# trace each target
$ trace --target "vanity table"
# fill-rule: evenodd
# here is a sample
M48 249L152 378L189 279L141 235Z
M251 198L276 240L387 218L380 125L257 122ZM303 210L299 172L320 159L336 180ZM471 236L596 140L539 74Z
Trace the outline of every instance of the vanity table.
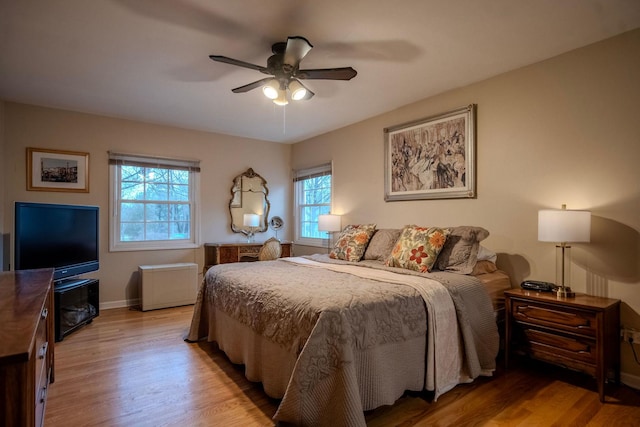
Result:
M254 234L265 232L270 227L277 233L283 226L282 218L275 216L269 219L270 203L267 197L269 193L266 180L251 168L234 178L231 190L231 198L229 205L231 232L244 234L250 242L242 243L204 243L204 267L203 274L213 265L230 263L258 261L259 254L264 243L252 241ZM281 257L292 257L292 242L281 242ZM248 215L258 216L258 224L245 225L244 218Z
M250 262L257 261L259 252L262 247L262 243L256 242L252 243L208 243L204 244L205 255L204 262L204 274L213 265L229 263L244 262ZM291 242L281 242L282 252L281 257L287 257L291 256Z

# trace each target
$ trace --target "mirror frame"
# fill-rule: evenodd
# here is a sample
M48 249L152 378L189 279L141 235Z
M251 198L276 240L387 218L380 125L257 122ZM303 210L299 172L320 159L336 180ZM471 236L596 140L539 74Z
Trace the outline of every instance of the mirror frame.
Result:
M238 193L242 198L242 178L258 178L263 189L264 199L264 213L261 217L260 226L254 229L252 233L264 232L268 230L269 213L270 209L270 203L267 197L269 193L266 180L260 175L256 173L252 168L248 168L247 171L237 176L233 180L233 184L230 191L231 195L231 198L229 202L229 210L231 226L231 230L235 233L241 233L248 236L251 231L243 225L237 226L233 221L233 213L232 209L240 209L232 205L237 201Z

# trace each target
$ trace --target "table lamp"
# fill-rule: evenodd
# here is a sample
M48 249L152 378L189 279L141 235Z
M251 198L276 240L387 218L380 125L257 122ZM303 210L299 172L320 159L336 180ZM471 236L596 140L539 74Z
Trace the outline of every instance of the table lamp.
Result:
M328 245L328 249L332 248L331 247L331 241L333 232L341 231L341 218L339 215L331 214L323 214L318 216L318 230L322 232L326 232L329 234Z
M247 242L252 243L254 239L255 228L259 227L260 219L260 215L256 214L243 214L243 225L249 228L249 231L247 233Z
M561 210L540 210L538 214L538 240L544 242L556 242L556 284L559 286L557 292L558 297L568 298L575 297L575 293L570 289L571 255L571 246L567 243L576 242L590 242L591 211L575 210L567 210L563 203Z

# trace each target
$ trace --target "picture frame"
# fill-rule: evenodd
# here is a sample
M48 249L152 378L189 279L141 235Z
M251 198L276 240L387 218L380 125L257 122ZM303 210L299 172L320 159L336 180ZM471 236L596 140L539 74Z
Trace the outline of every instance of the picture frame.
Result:
M384 129L385 151L384 169L385 173L385 201L398 201L428 199L476 198L475 166L476 130L475 124L476 104L471 104L444 113L407 123Z
M89 153L72 151L46 149L27 147L26 155L27 159L27 191L47 191L89 193Z

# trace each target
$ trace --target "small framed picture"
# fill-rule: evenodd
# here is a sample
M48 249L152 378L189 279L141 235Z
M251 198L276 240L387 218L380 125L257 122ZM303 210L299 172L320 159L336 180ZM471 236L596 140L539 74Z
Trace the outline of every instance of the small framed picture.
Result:
M88 192L89 192L89 153L70 151L43 149L27 147L27 190L32 191Z
M397 201L423 199L475 198L475 104L467 106L431 117L385 129L385 201Z

